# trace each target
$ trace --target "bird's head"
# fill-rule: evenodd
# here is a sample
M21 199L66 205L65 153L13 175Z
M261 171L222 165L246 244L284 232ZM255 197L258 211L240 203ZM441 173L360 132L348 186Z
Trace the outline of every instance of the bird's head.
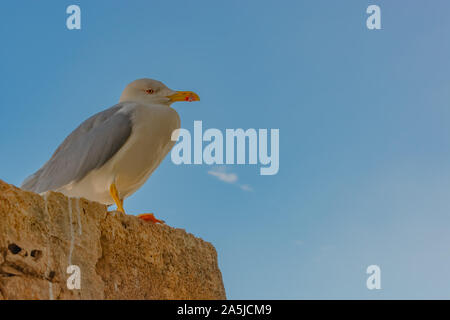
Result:
M120 102L128 101L137 102L148 104L161 104L170 106L173 102L180 101L199 101L200 99L196 93L189 91L175 91L170 89L160 81L149 79L139 79L128 84L121 95Z

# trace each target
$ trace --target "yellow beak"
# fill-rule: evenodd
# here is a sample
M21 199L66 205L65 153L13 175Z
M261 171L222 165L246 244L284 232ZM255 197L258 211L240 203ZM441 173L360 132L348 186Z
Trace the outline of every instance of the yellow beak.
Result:
M196 101L200 101L200 100L199 96L195 93L190 91L177 91L176 93L169 96L167 97L169 98L171 102L182 101L189 101L187 102Z

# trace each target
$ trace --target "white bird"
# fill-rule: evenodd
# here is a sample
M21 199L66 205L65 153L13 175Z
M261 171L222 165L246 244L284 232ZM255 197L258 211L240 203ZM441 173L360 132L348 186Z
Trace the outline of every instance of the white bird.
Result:
M159 165L176 142L171 139L173 131L180 128L180 119L178 114L170 105L177 101L199 101L199 95L190 91L173 91L160 82L152 79L140 79L132 82L125 88L117 105L96 114L85 121L67 137L44 166L24 181L21 188L38 193L43 193L50 190L62 193L70 197L81 197L107 205L116 204L119 211L124 212L123 201L141 187ZM151 214L139 215L143 220L163 223Z

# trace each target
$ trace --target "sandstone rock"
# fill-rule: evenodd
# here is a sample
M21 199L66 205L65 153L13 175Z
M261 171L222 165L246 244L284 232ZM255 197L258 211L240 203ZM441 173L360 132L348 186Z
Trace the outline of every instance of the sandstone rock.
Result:
M117 212L107 213L106 206L83 199L70 199L59 193L50 192L43 196L19 189L0 180L0 299L226 299L221 273L218 267L216 251L212 245L182 230L163 225L154 225L132 216L124 215ZM81 275L81 288L70 290L67 285L67 279L72 275L66 271L69 265L78 265Z

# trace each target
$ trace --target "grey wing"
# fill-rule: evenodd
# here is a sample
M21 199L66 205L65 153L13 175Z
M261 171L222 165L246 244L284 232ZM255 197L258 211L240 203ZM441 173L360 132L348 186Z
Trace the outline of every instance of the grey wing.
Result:
M21 188L39 193L51 190L55 190L74 181L78 181L85 177L89 172L100 167L119 151L131 135L132 127L131 112L118 112L125 104L122 103L96 114L84 122L68 136L58 148L48 162L39 170L24 181Z

